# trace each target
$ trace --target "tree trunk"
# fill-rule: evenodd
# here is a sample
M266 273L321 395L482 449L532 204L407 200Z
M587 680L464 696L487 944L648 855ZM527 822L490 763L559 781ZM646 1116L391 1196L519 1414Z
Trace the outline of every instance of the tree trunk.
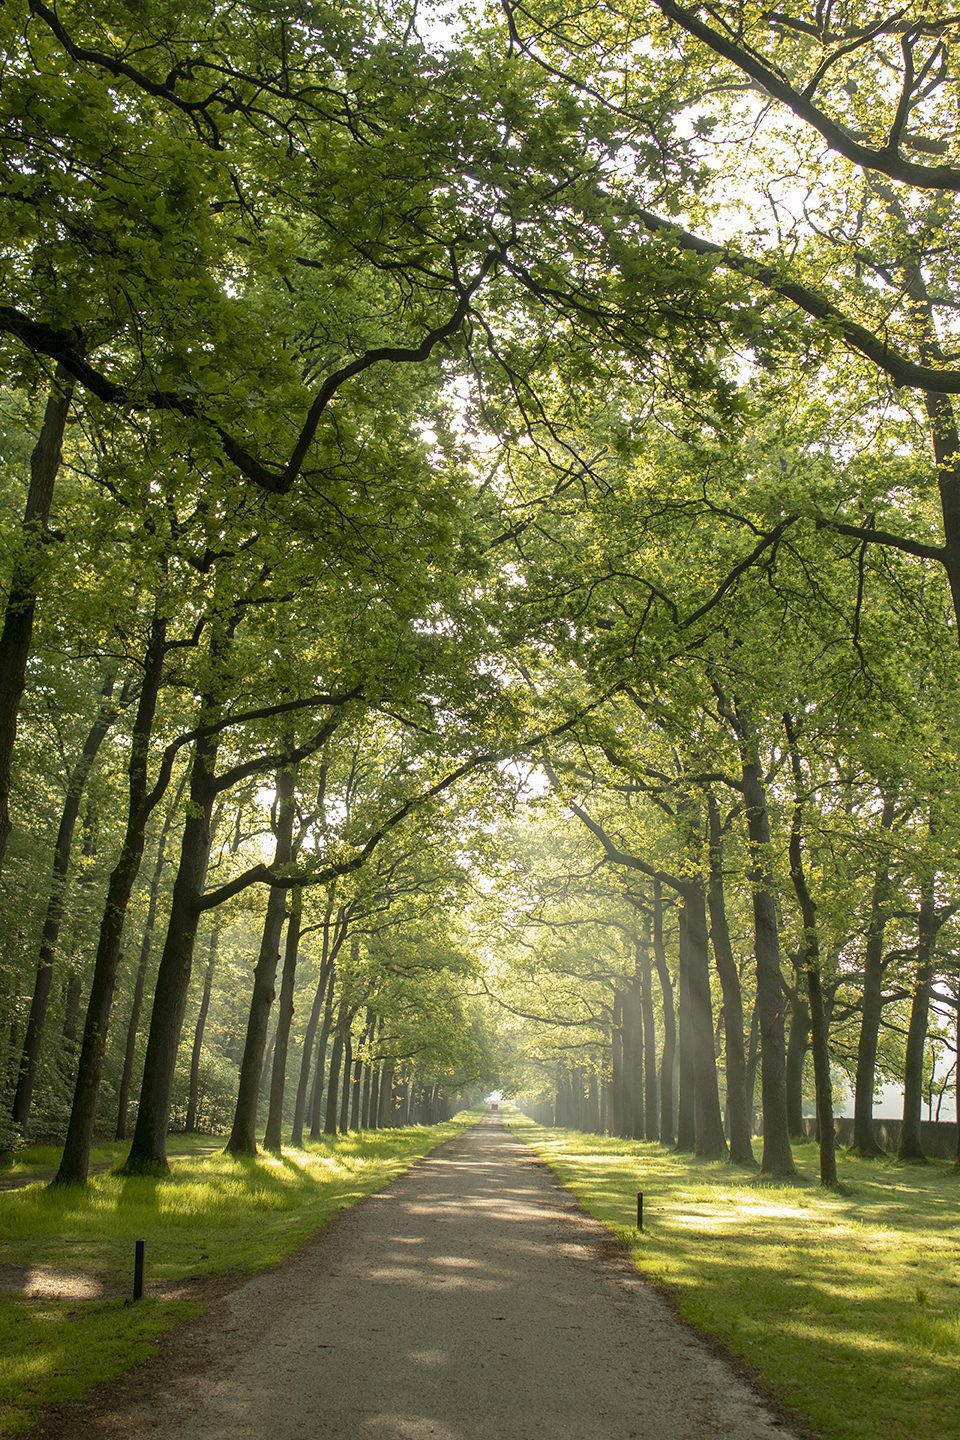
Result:
M676 1048L676 1024L672 981L667 964L663 932L663 907L660 881L654 881L653 941L653 960L660 986L664 1035L659 1074L660 1108L659 1138L662 1145L672 1145L674 1141L674 1071Z
M361 1097L360 1128L365 1131L371 1128L370 1122L375 1066L368 1062L364 1067Z
M354 1131L360 1130L360 1113L364 1066L362 1059L358 1057L353 1060L353 1077L351 1091L351 1099L349 1128Z
M709 843L709 873L708 896L711 941L722 993L725 1046L725 1060L730 1156L731 1163L751 1166L755 1164L751 1141L752 1117L748 1101L741 983L731 943L726 909L723 876L723 846L719 811L711 794L708 798Z
M598 1076L595 1069L591 1067L588 1078L587 1103L587 1115L586 1128L593 1133L600 1133L600 1106Z
M806 1058L810 1043L810 1026L811 1022L806 975L801 956L797 956L795 985L790 994L790 1025L787 1043L786 1062L787 1102L788 1126L791 1137L802 1140L805 1136L802 1107L803 1101L803 1082Z
M62 447L73 383L62 367L58 366L46 405L40 433L31 456L30 479L19 543L12 570L0 640L0 870L3 865L11 824L9 809L12 767L20 705L24 689L36 609L42 550L47 538L47 528L62 451Z
M351 1075L353 1060L353 1042L351 1025L353 1017L351 1012L345 1032L343 1046L343 1061L341 1090L338 1127L340 1133L345 1134L349 1129L349 1108L351 1089Z
M331 1136L337 1134L337 1121L340 1096L340 1078L347 1027L349 1023L347 1016L347 1004L345 996L340 1003L334 1035L327 1085L324 1133Z
M954 989L954 997L957 1003L957 1008L955 1017L954 1042L957 1060L955 1072L954 1098L955 1104L956 1132L955 1162L960 1168L960 982Z
M72 1073L77 1059L77 1045L80 1026L80 1015L83 996L83 978L80 968L72 966L67 975L64 989L62 1034L64 1043L61 1054L61 1072L65 1077ZM92 805L88 804L83 823L82 859L86 862L92 862L97 854L99 836L96 811ZM91 889L94 877L91 864L86 864L77 876L76 887L78 895Z
M695 1152L696 1143L695 1057L696 1029L692 1012L689 973L691 950L687 933L686 907L681 900L679 919L678 980L678 1039L677 1043L678 1113L675 1149L681 1152Z
M375 1059L371 1069L371 1083L368 1110L364 1128L375 1129L379 1128L380 1098L383 1075L383 1063L378 1054ZM382 1036L384 1025L383 1017L379 1016L377 1020L373 1039L378 1050Z
M873 1110L879 1037L882 1014L883 950L886 921L886 909L891 887L888 858L884 857L878 864L874 873L864 955L864 974L861 1023L858 1046L855 1084L853 1150L863 1157L876 1157L885 1153L876 1138L873 1125ZM892 828L895 810L895 797L885 791L880 826L882 843Z
M148 907L138 960L131 1011L127 1028L122 1074L119 1088L115 1139L122 1141L127 1138L127 1123L129 1108L129 1100L143 998L153 939L161 878L166 862L166 844L171 826L180 802L185 784L185 777L180 783L173 801L168 810L158 840L157 853L148 891Z
M935 914L934 882L932 876L924 881L920 902L916 970L906 1044L904 1083L904 1106L898 1154L900 1160L926 1160L921 1138L921 1120L923 1089L923 1064L933 977L935 944L938 927Z
M307 1113L307 1093L314 1064L314 1051L316 1036L328 986L332 986L332 975L334 960L333 949L333 915L334 893L332 889L327 894L326 910L322 927L322 946L317 983L303 1041L291 1133L291 1145L298 1148L303 1146L303 1134ZM338 929L343 933L343 927L339 924Z
M325 929L324 948L317 984L303 1042L291 1134L291 1145L297 1149L303 1146L303 1134L307 1111L307 1093L312 1071L316 1074L315 1049L318 1025L328 990L332 990L334 981L332 960L327 953L328 933Z
M273 1056L267 1123L264 1138L264 1148L274 1153L280 1153L282 1144L282 1119L290 1030L294 1012L294 998L302 913L302 890L295 887L290 901L277 1021L277 1031Z
M100 747L117 713L112 700L116 672L114 667L108 674L101 689L101 703L69 778L56 840L33 993L21 1058L12 1114L13 1121L23 1127L27 1126L52 982L64 906L64 900L74 835L84 787Z
M324 1079L326 1072L326 1054L332 1023L335 989L335 973L332 967L325 1005L323 1022L317 1048L313 1087L310 1104L310 1140L318 1140L321 1133L323 1091Z
M624 998L625 1044L624 1048L625 1108L626 1132L630 1139L643 1139L643 1068L644 1038L639 975L635 975L629 982ZM639 946L634 966L639 970Z
M809 888L804 864L802 829L804 783L796 731L789 716L784 715L784 722L789 745L794 787L794 798L789 845L791 877L801 914L803 929L801 960L806 977L814 1065L821 1186L832 1187L837 1186L836 1147L829 1052L829 1018L823 994L816 904Z
M689 991L690 1019L692 1031L695 1139L695 1152L701 1159L721 1159L727 1157L727 1146L724 1134L718 1086L710 982L705 893L701 882L685 885L681 918L681 953L687 951L686 968Z
M741 737L742 783L747 815L753 907L759 1029L763 1136L762 1172L775 1175L794 1175L795 1171L787 1121L784 1011L775 889L770 859L771 847L766 794L752 731Z
M182 833L179 864L172 895L166 935L157 975L134 1136L122 1173L156 1175L168 1173L166 1138L176 1062L189 989L195 941L211 843L211 820L216 793L214 780L219 736L203 736L195 742L189 785L189 803ZM210 702L203 703L200 714L210 713Z
M379 1094L379 1105L377 1119L377 1128L388 1128L393 1126L394 1101L393 1086L395 1066L392 1062L386 1061L383 1066L380 1083Z
M370 1095L372 1083L374 1066L372 1059L372 1049L374 1038L380 1019L368 1008L367 1015L367 1028L365 1037L366 1059L363 1065L363 1072L359 1122L359 1128L365 1130L369 1128L370 1112Z
M130 898L143 856L146 824L152 806L161 796L148 794L148 753L161 685L166 644L166 623L159 598L153 613L139 699L133 725L128 770L128 804L125 831L116 863L109 879L83 1033L74 1096L64 1148L54 1184L86 1183L90 1150L114 989L120 958L123 931Z
M260 1077L263 1064L270 1010L273 1003L282 929L286 911L286 892L278 886L270 886L250 1006L233 1127L226 1149L232 1155L255 1155L257 1151L256 1135ZM276 839L273 863L275 869L288 865L292 857L295 814L295 769L282 768L276 776Z
M618 989L614 994L611 1036L611 1121L613 1133L618 1136L626 1136L626 1118L624 1068L624 1009L622 992Z
M656 1141L659 1137L658 1110L658 1088L656 1034L652 990L651 945L651 923L648 915L644 940L639 952L640 990L640 1001L643 1027L644 1067L643 1135L647 1141Z
M953 403L950 397L944 394L926 392L924 397L930 423L936 466L944 529L945 564L956 618L960 623L960 440Z
M756 997L751 1012L751 1017L747 1050L747 1094L750 1107L751 1127L751 1132L755 1131L757 1118L755 1105L757 1072L759 1065L759 1012Z
M264 1049L257 1088L257 1100L258 1112L261 1103L267 1101L269 1094L269 1084L272 1067L272 1063L277 1037L277 1026L275 1022Z
M78 970L72 969L67 977L64 995L64 1007L63 1038L66 1043L71 1059L75 1059L75 1049L78 1033L80 1008L82 997L82 980Z
M196 1133L197 1126L200 1068L205 1027L209 1010L213 979L215 971L219 936L219 924L214 916L209 939L208 955L200 1004L195 1029L191 1060L185 1129L188 1134Z

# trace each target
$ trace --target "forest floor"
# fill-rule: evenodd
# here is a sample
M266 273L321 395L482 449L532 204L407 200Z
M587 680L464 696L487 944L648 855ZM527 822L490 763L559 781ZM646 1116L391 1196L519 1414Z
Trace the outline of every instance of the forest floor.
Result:
M40 1433L62 1439L148 1435L154 1440L281 1440L357 1437L372 1440L631 1440L698 1440L721 1435L730 1440L772 1440L785 1434L785 1422L675 1314L671 1304L637 1274L606 1229L585 1215L531 1150L490 1120L444 1145L388 1187L343 1216L289 1261L229 1293L201 1320L165 1336L157 1359L57 1416Z
M921 1435L960 1440L960 1173L945 1160L919 1165L839 1156L842 1190L825 1192L817 1182L817 1147L811 1142L794 1147L800 1175L784 1183L726 1163L705 1164L650 1144L535 1125L513 1113L508 1123L551 1167L589 1213L604 1221L628 1249L637 1267L669 1290L682 1316L719 1342L785 1404L802 1413L828 1440L914 1440ZM637 1191L644 1191L645 1233L635 1230Z
M444 1125L352 1134L273 1156L238 1161L197 1141L192 1156L178 1157L167 1181L98 1173L87 1187L50 1188L38 1182L0 1194L0 1369L0 1436L22 1432L53 1405L68 1414L70 1405L98 1383L110 1380L153 1353L159 1336L239 1286L250 1273L274 1265L309 1240L333 1216L389 1182L435 1146L455 1135L476 1118L467 1113ZM141 1303L129 1304L135 1239L146 1239L146 1290ZM38 1179L50 1169L49 1153L19 1156L20 1169Z

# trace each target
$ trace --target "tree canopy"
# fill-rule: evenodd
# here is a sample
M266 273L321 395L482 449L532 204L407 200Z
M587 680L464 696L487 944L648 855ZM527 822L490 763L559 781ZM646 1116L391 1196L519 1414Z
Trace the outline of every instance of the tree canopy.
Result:
M275 6L21 0L2 9L0 350L4 616L0 647L0 995L7 1135L66 1135L61 1182L83 1181L95 1132L132 1136L128 1170L164 1172L169 1125L225 1131L236 1154L326 1130L431 1119L499 1084L563 1120L753 1164L757 1132L765 1171L792 1173L792 1141L815 1110L823 1183L834 1183L834 1100L852 1092L856 1148L875 1152L874 1091L883 1078L904 1084L901 1154L922 1155L921 1103L931 1116L957 1075L957 618L960 601L960 283L956 17L931 0L883 18L861 3L764 7L651 0L570 9L547 0L445 10L402 3Z

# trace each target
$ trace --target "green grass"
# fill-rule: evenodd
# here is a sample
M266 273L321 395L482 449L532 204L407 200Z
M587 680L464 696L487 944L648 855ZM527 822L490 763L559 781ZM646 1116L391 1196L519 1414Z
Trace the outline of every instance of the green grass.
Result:
M0 1194L0 1264L68 1269L109 1285L130 1281L135 1239L146 1239L146 1298L135 1307L120 1300L50 1301L0 1295L0 1435L28 1429L39 1406L81 1397L92 1385L120 1374L148 1354L156 1336L199 1308L195 1303L150 1297L150 1285L237 1271L254 1271L271 1266L312 1236L332 1216L390 1182L418 1159L479 1117L466 1113L443 1125L354 1134L275 1157L235 1160L221 1153L181 1160L168 1180L97 1175L86 1189L51 1189L39 1184Z
M49 1145L34 1145L0 1155L0 1180L41 1177L57 1170L61 1153L60 1147ZM207 1135L170 1135L167 1142L168 1154L172 1159L190 1155L198 1151L222 1146L224 1139ZM91 1167L106 1165L116 1166L122 1163L129 1151L130 1141L104 1141L91 1148Z
M146 1300L135 1306L121 1301L23 1301L5 1295L0 1301L0 1434L9 1435L28 1429L42 1406L79 1399L97 1382L112 1379L151 1353L155 1338L179 1321L197 1313L200 1307L189 1302Z
M683 1316L749 1364L779 1401L796 1409L830 1440L915 1440L920 1434L950 1440L960 1438L960 1215L960 1176L946 1161L918 1167L840 1157L842 1195L818 1187L816 1149L812 1142L795 1147L801 1177L793 1183L771 1183L755 1173L720 1164L699 1165L653 1145L537 1126L513 1113L507 1123L545 1160L585 1207L626 1241L639 1268L670 1287ZM635 1231L637 1190L644 1192L645 1232Z

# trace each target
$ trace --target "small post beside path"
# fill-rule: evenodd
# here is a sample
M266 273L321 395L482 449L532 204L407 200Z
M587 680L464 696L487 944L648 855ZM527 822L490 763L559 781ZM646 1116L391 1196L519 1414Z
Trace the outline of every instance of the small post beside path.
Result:
M637 1217L636 1228L643 1233L643 1191L637 1191Z
M142 1238L135 1241L135 1256L133 1290L133 1301L141 1300L143 1294L145 1242Z

